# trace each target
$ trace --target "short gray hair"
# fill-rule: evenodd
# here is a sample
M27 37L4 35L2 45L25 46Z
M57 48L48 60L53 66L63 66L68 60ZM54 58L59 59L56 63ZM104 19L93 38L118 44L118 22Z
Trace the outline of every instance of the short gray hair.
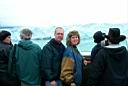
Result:
M56 27L54 34L56 33L57 29L64 29L61 27Z
M25 28L20 31L20 35L21 39L30 40L32 36L32 32L29 28Z

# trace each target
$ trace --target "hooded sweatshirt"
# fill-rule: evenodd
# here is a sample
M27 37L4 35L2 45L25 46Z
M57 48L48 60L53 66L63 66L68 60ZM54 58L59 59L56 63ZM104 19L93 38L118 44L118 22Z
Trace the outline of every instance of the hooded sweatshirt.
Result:
M105 47L98 52L94 60L90 66L89 71L89 78L87 82L87 86L128 86L128 52L124 46L115 45L111 45L106 47Z
M16 51L15 55L16 59L16 72L18 75L21 81L22 81L28 84L33 85L39 85L40 83L40 67L41 53L41 49L38 45L33 43L32 41L28 40L23 40L19 41L18 46L16 46ZM10 58L12 58L12 54L13 54L11 51Z

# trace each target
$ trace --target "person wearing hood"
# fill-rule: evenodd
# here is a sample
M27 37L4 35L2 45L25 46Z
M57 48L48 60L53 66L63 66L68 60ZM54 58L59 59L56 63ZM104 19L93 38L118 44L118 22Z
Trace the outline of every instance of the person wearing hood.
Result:
M12 47L11 40L11 33L8 31L3 30L1 31L0 32L0 85L7 85L8 84L9 86L10 82L9 84L7 74L8 66L8 60L10 51Z
M119 43L124 40L125 40L126 37L124 35L120 35L120 29L118 28L110 28L107 36L106 36L108 40L109 45L108 46L104 46L96 55L95 59L94 60L90 65L89 70L89 74L87 84L86 86L128 86L128 52L125 47L120 45Z
M39 45L36 44L31 41L32 35L32 31L30 29L26 28L25 28L21 30L20 35L21 40L18 43L18 45L16 45L15 56L16 60L15 64L16 62L16 70L14 70L16 73L21 82L21 86L40 86L40 79L41 81L40 75L41 77L40 72L41 67L40 65L41 61L40 63L41 59L41 47L40 49ZM9 61L9 72L11 72L11 64L14 52L14 48L13 48L10 54Z

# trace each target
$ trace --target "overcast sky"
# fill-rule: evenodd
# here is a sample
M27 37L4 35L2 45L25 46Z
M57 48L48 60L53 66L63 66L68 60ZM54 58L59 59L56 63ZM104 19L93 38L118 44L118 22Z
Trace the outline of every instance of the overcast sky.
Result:
M33 25L34 26L39 26L58 25L67 25L78 24L97 23L128 23L128 0L0 0L0 23L5 23L13 25L18 25L29 26Z

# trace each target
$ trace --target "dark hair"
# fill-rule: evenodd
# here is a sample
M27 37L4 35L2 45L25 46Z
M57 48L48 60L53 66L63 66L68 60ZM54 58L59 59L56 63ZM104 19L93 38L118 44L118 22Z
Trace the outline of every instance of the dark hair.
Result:
M3 41L6 37L11 36L11 33L8 31L3 30L1 31L0 32L0 41Z
M98 31L96 32L95 32L93 36L94 40L95 43L99 43L103 40L105 39L105 33L100 32L102 31Z

